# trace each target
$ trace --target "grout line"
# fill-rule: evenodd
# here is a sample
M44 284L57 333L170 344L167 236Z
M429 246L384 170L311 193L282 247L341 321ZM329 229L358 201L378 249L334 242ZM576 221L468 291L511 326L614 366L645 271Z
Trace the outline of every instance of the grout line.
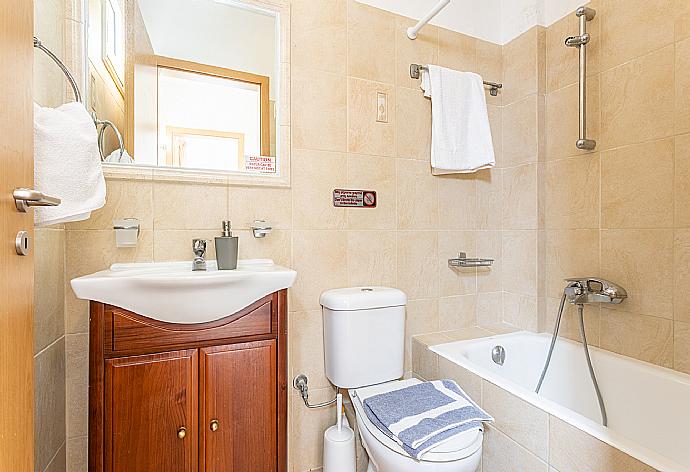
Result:
M33 359L37 358L50 349L55 345L61 340L66 338L67 333L63 333L63 334L49 344L45 347L33 355Z

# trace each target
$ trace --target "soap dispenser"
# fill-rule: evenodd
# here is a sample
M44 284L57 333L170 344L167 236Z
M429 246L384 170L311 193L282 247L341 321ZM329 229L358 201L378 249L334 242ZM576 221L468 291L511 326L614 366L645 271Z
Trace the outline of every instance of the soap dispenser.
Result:
M233 237L231 230L231 222L227 220L222 222L222 236L215 238L215 244L217 264L218 270L233 270L237 268L238 252L238 237Z

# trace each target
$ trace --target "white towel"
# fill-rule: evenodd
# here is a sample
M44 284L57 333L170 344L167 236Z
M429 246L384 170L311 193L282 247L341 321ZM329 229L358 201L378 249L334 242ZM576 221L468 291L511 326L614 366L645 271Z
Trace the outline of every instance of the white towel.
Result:
M34 187L47 195L58 197L63 201L57 207L35 207L35 225L48 225L88 219L92 211L102 207L105 203L106 188L98 149L96 128L92 118L81 103L72 102L53 109L34 104Z
M432 99L432 147L431 154L432 174L439 175L457 173L469 173L495 166L495 159L482 76L474 73L457 71L429 64L428 69L423 71L422 86L425 96Z

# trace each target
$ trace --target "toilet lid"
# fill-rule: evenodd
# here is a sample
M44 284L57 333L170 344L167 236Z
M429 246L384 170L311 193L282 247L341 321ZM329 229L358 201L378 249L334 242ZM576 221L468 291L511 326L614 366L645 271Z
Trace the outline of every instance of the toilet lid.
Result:
M409 379L389 382L372 386L349 390L350 396L358 417L375 438L390 449L398 453L409 456L399 444L384 433L370 421L364 410L363 400L371 396L396 390L421 383L419 379ZM476 429L463 432L454 438L433 448L422 456L421 460L429 462L444 462L462 459L471 455L481 448L483 433Z

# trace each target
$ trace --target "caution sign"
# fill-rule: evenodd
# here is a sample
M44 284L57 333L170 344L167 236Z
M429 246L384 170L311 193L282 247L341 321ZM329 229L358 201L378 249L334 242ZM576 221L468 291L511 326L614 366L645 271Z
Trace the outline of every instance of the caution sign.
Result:
M276 173L276 158L271 156L245 156L245 170L249 172L262 173Z
M371 208L375 208L377 204L377 198L376 191L370 190L359 190L335 189L333 192L333 205L336 207L348 207Z

